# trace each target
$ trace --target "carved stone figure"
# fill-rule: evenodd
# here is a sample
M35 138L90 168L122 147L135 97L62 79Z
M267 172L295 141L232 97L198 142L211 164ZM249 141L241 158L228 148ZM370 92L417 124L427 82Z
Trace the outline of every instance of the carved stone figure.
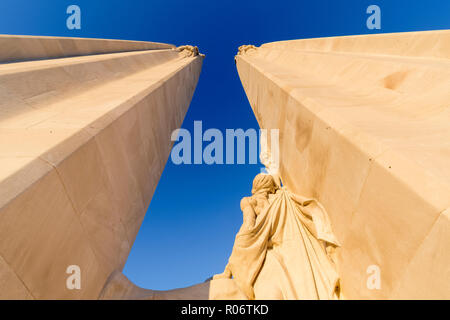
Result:
M180 46L175 49L173 49L183 54L185 58L186 57L194 57L199 56L199 55L204 57L204 55L200 54L197 46L186 45Z
M242 45L238 48L238 52L237 55L241 55L246 53L247 51L257 49L257 47L253 45Z
M276 183L274 177L268 174L258 174L253 181L252 196L243 198L241 202L241 207L243 214L243 223L236 237L232 253L224 273L215 276L213 280L226 279L232 279L241 292L249 299L339 299L339 277L329 253L339 244L332 233L330 224L325 210L316 200L303 198L290 192L285 188Z

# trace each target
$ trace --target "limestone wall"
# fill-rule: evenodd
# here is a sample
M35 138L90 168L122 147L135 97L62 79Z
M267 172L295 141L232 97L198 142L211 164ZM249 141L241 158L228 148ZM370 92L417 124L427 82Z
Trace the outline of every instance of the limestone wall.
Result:
M450 30L284 41L265 44L256 49L249 47L236 57L237 68L245 91L261 128L280 128L281 175L284 183L295 193L316 198L325 206L331 218L334 230L342 246L338 253L338 265L342 280L342 291L347 298L450 298L450 162ZM367 286L367 268L372 265L379 266L381 273L381 290L370 290Z
M26 61L0 64L0 299L94 299L98 297L108 276L115 270L122 270L138 231L171 149L170 134L181 125L197 83L202 63L202 56L187 57L168 45L151 43L107 40L49 38L0 36L0 62ZM68 265L78 265L81 269L81 290L67 290L66 285Z
M50 37L25 36L14 35L0 35L0 62L13 62L30 60L45 59L69 57L87 55L148 50L167 49L176 48L172 45L152 42L117 40L78 38Z

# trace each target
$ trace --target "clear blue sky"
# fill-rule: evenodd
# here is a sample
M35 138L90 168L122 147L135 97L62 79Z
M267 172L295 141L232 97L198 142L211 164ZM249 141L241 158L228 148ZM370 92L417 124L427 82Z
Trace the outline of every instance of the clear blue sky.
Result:
M376 33L366 28L366 8L372 4L380 5L382 12L382 32L396 32L450 28L450 0L354 0L231 1L119 0L57 0L0 0L0 34L13 34L88 37L156 41L178 45L187 44L197 45L206 56L201 77L183 127L192 130L194 120L203 120L203 128L241 128L245 129L258 127L239 80L233 59L238 47L243 44L259 45L271 41L327 36ZM220 273L225 266L242 219L239 205L240 197L250 194L252 177L260 171L260 165L189 165L175 166L169 161L164 171L143 224L123 272L138 285L152 289L169 289L199 283L216 273ZM71 4L80 5L82 12L82 29L74 32L66 29L66 8Z

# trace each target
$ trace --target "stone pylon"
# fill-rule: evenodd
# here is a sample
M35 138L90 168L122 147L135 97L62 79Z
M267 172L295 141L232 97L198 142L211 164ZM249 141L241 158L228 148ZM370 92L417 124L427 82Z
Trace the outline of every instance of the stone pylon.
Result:
M172 45L147 42L67 38L0 36L0 299L97 299L111 273L122 270L171 150L171 132L181 125L198 81L203 58L194 47L186 46L178 50ZM78 290L75 277L79 266L80 278Z
M328 211L336 235L342 246L336 253L343 295L349 299L414 298L450 298L450 124L450 30L354 36L284 41L264 44L260 47L242 46L236 58L237 67L245 92L262 129L280 129L280 174L284 185L296 193L318 199Z

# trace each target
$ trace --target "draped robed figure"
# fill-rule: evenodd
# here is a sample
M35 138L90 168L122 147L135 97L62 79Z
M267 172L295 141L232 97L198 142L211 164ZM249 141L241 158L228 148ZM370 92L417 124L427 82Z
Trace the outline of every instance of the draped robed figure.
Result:
M260 174L255 177L253 184L252 196L241 199L241 207L244 221L241 228L236 236L234 246L224 273L215 276L214 279L231 279L239 290L248 299L339 299L339 278L330 254L339 244L333 235L326 211L316 200L304 198L291 193L285 188L280 188L270 174Z

